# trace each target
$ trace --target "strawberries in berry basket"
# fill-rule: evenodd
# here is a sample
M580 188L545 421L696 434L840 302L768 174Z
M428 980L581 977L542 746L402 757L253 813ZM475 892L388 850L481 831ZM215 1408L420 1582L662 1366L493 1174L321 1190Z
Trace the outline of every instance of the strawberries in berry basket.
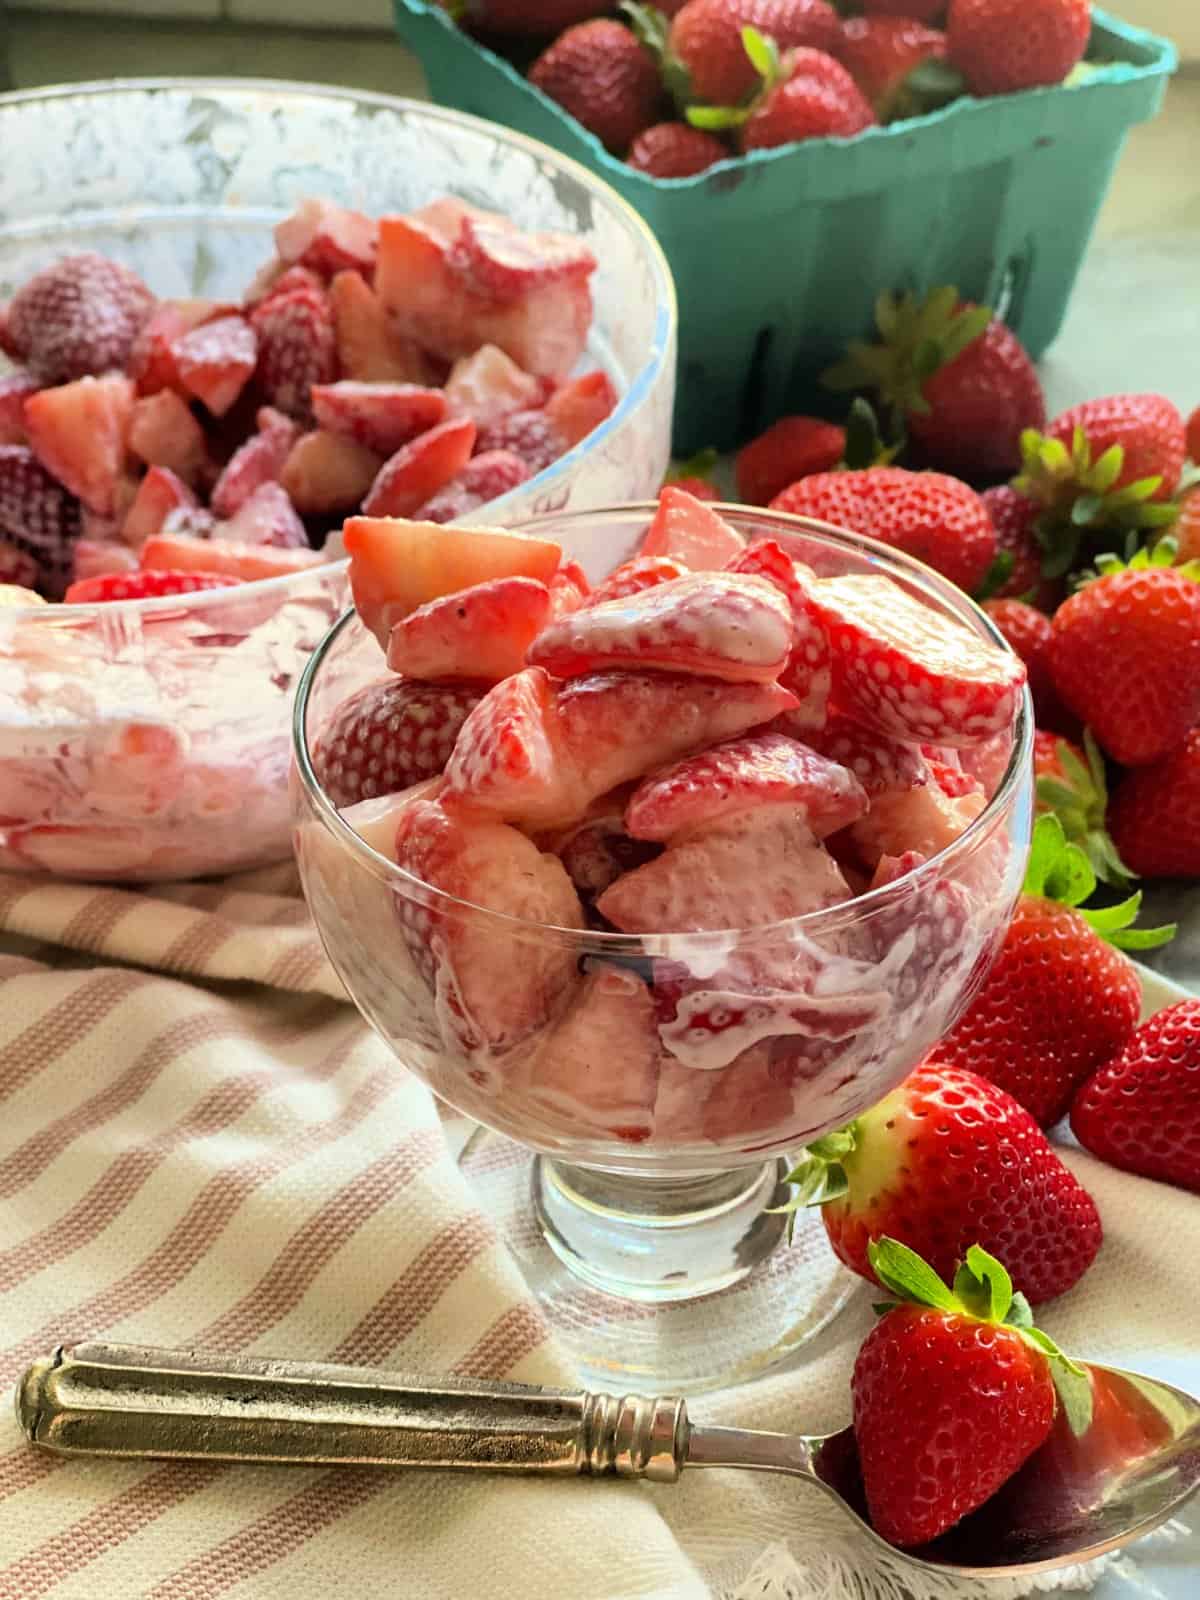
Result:
M1050 813L1037 818L1022 896L995 961L975 999L932 1053L935 1060L972 1070L1005 1088L1046 1128L1064 1116L1078 1083L1123 1047L1137 1023L1141 1000L1137 972L1123 951L1157 948L1173 937L1175 927L1134 928L1142 895L1104 909L1083 909L1095 889L1096 877L1083 850L1067 842L1059 819Z
M721 141L713 135L683 122L672 121L657 123L643 130L632 143L627 159L629 166L658 178L684 178L697 175L719 162L729 158L729 151Z
M759 86L759 73L744 46L743 29L750 28L771 40L780 52L802 47L828 52L834 48L839 32L838 17L826 0L689 0L673 18L666 43L667 80L687 102L734 107Z
M1060 1404L1074 1433L1086 1432L1093 1410L1089 1375L1032 1324L1028 1304L999 1260L975 1243L953 1275L953 1288L918 1255L893 1238L883 1237L870 1245L873 1271L897 1302L880 1308L881 1318L858 1352L853 1375L854 1431L872 1527L884 1538L901 1547L918 1546L936 1538L989 1499L1050 1436Z
M637 137L656 121L663 92L655 60L628 29L615 21L603 18L582 23L561 34L536 61L528 73L531 83L563 107L615 154L624 154Z
M1132 1035L1122 1051L1077 1090L1071 1109L1071 1129L1082 1144L1095 1155L1114 1166L1200 1193L1200 999L1184 1000L1155 1014Z
M1063 81L1082 58L1091 32L1091 0L950 0L947 30L950 60L963 74L973 95L1007 94Z
M938 101L922 88L920 70L926 63L942 61L946 54L945 34L908 14L894 16L872 15L846 18L834 53L846 67L881 122L914 115L932 108ZM951 99L962 87L947 73L941 98Z

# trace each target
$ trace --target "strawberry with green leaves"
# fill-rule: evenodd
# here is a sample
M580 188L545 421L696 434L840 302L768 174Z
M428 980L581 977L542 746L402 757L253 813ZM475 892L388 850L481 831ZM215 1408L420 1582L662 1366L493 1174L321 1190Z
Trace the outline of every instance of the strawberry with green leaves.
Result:
M735 469L739 497L745 504L766 506L787 487L804 477L833 470L843 459L846 450L847 436L845 428L816 417L801 415L783 416L740 450L736 456Z
M1116 905L1098 909L1083 909L1096 887L1096 875L1083 849L1068 842L1058 816L1046 813L1037 820L1022 894L999 952L979 992L954 1027L935 1047L931 1059L975 1072L1004 1088L1046 1128L1062 1118L1079 1083L1124 1046L1137 1024L1142 998L1137 972L1123 952L1160 947L1174 935L1175 927L1134 928L1141 903L1140 892Z
M1078 1090L1071 1108L1071 1128L1085 1148L1111 1165L1200 1193L1200 999L1188 999L1160 1011L1141 1026L1118 1055Z
M1100 574L1069 598L1055 613L1048 660L1059 697L1093 732L1104 752L1124 766L1142 766L1158 761L1181 743L1200 720L1200 561L1175 566L1176 546L1171 538L1137 552L1127 564L1112 556L1101 557L1095 564Z
M689 0L674 17L664 37L660 19L646 15L653 7L625 5L643 39L648 43L658 42L663 56L665 81L679 103L733 107L742 103L758 89L760 72L743 45L745 29L754 30L781 52L799 47L831 52L841 29L836 12L825 0Z
M943 1275L951 1275L970 1244L977 1241L1008 1260L1035 1304L1069 1290L1087 1272L1102 1242L1102 1228L1094 1202L1061 1160L1028 1111L1003 1089L974 1072L928 1060L896 1089L852 1124L813 1143L787 1179L796 1189L785 1210L818 1205L831 1247L848 1269L874 1282L870 1243L886 1233L919 1252Z
M831 389L872 390L892 411L924 458L947 472L973 477L1008 474L1019 465L1022 430L1041 428L1045 418L1044 398L1034 365L1018 339L988 308L961 300L954 286L937 287L924 296L882 294L875 309L881 342L853 341L845 358L822 376Z
M961 70L973 95L1007 94L1062 82L1082 59L1091 32L1091 0L950 0L947 28L951 62Z
M1179 513L1171 498L1179 486L1186 453L1185 425L1176 407L1163 397L1151 394L1116 395L1083 403L1057 417L1042 433L1033 425L1021 438L1021 470L1012 487L1040 507L1035 529L1045 554L1043 566L1046 577L1058 577L1076 567L1086 542L1100 535L1119 540L1171 527Z
M876 1275L896 1300L879 1307L880 1319L859 1350L852 1378L854 1429L872 1527L884 1538L901 1547L920 1546L939 1536L988 1500L1049 1437L1060 1404L1074 1433L1084 1433L1090 1421L1092 1393L1088 1375L1033 1323L1030 1307L999 1260L976 1244L967 1250L950 1286L917 1254L890 1237L871 1243L871 1262Z

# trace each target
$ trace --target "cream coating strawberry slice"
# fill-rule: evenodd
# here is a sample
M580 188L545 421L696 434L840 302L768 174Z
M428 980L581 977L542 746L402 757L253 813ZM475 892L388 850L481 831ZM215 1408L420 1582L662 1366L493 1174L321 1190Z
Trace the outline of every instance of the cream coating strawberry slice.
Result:
M677 756L767 721L793 703L793 697L776 684L732 684L687 677L620 672L591 674L559 685L542 669L534 666L496 685L466 720L446 769L447 795L523 826L545 829L564 827L580 819L598 796Z
M868 868L874 870L882 857L898 857L914 851L927 859L946 848L958 838L986 806L986 797L979 791L952 798L933 781L911 789L886 791L873 797L868 814L853 822L851 833L858 854Z
M797 807L818 840L850 824L867 811L868 797L853 773L802 744L778 733L764 732L711 747L644 779L630 799L625 815L626 831L634 838L664 842L759 806L786 803Z
M542 853L523 833L503 823L426 798L402 809L395 844L396 863L422 882L470 906L422 903L418 896L397 898L397 908L414 963L433 989L442 1029L459 1047L485 1056L509 1049L545 1023L576 981L576 953L569 940L546 939L540 927L581 929L584 917L578 896L558 858ZM503 914L503 924L472 909L479 907ZM521 923L539 925L523 931Z
M346 522L343 533L344 547L350 558L350 584L358 616L386 650L393 625L426 603L493 578L523 576L548 584L557 572L563 553L554 541L492 529L453 528L398 518L353 517Z
M793 634L791 610L781 595L764 579L746 575L706 572L679 578L623 598L589 605L575 615L552 622L530 646L529 661L563 678L611 668L652 669L717 678L730 682L769 682L775 680L788 662Z
M855 575L821 580L810 591L832 646L834 696L839 704L865 726L899 739L961 747L980 743L1012 726L1027 673L1020 659L973 636L961 623L924 605L886 577Z
M810 590L816 578L809 568L793 560L776 539L758 539L730 562L726 570L757 575L772 583L787 599L792 611L793 627L792 654L779 680L796 694L799 704L792 716L795 728L820 728L826 723L832 679L830 644L820 617L811 601Z
M590 603L596 604L626 598L642 591L688 575L688 568L681 562L671 557L639 555L618 566L591 592Z
M651 1134L661 1052L651 994L646 984L630 970L598 961L585 973L565 1015L545 1038L531 1066L528 1083L530 1096L569 1122L574 1131L592 1130L637 1143Z
M526 652L551 611L551 596L547 585L527 576L492 579L431 601L395 624L388 639L388 667L413 679L438 680L481 680L495 683L522 670Z
M851 897L849 889L834 859L816 840L799 806L778 803L732 816L668 848L662 855L618 879L597 901L597 909L622 933L711 931L760 927L833 906Z
M676 559L693 571L716 570L725 567L745 549L745 538L708 505L681 488L669 484L660 491L658 511L647 529L639 551L641 556L662 556Z

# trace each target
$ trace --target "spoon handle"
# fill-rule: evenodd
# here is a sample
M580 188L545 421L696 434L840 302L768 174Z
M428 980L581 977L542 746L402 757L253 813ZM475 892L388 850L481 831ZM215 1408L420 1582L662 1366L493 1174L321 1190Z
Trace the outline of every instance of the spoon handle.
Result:
M16 1408L23 1430L31 1443L62 1455L207 1459L246 1463L343 1464L676 1480L685 1459L690 1429L683 1400L612 1396L474 1379L432 1378L370 1369L96 1342L61 1348L30 1366L17 1389Z

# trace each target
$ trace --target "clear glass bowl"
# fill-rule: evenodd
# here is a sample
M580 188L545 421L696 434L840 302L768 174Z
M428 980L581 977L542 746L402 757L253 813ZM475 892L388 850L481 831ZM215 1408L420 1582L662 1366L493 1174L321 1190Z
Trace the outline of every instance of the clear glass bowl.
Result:
M399 869L350 828L321 789L310 759L311 745L345 696L381 675L378 645L349 613L322 643L303 675L295 710L295 842L305 891L328 954L360 1010L403 1061L449 1105L538 1155L531 1181L541 1238L574 1275L609 1296L657 1304L709 1295L751 1275L777 1248L783 1223L763 1209L778 1192L781 1161L800 1146L861 1113L891 1090L954 1022L985 972L1019 891L1032 812L1031 711L1026 702L1008 738L990 752L994 787L984 811L951 846L889 886L788 922L741 931L632 936L546 927L454 900ZM749 537L779 536L823 574L880 571L1004 649L988 619L956 588L918 563L871 541L780 514L724 507L722 512ZM523 1019L543 1003L542 1023L499 1053L466 1039L441 952L452 946L465 972L471 951L484 952L496 986ZM526 527L557 541L595 572L626 558L654 509L643 505L540 520ZM746 1013L740 1044L696 1047L677 1017L695 991L711 995L697 1010ZM619 1021L592 1032L577 1003L588 976L604 975L617 990ZM675 1348L647 1377L690 1383ZM767 1329L758 1315L762 1348L789 1348L785 1328Z
M503 213L525 228L561 230L586 238L596 256L595 317L587 361L607 368L622 398L612 416L564 458L488 507L493 523L655 493L668 461L674 382L676 310L670 273L648 226L602 182L571 161L515 133L462 114L384 96L270 81L148 79L92 84L0 96L0 151L21 153L0 171L0 302L50 259L90 248L131 265L160 296L238 297L271 250L271 229L303 197L319 194L375 213L410 210L446 193ZM343 563L309 574L174 601L0 611L0 869L119 880L169 879L228 871L283 859L288 851L288 715L296 679L312 647L347 601Z

